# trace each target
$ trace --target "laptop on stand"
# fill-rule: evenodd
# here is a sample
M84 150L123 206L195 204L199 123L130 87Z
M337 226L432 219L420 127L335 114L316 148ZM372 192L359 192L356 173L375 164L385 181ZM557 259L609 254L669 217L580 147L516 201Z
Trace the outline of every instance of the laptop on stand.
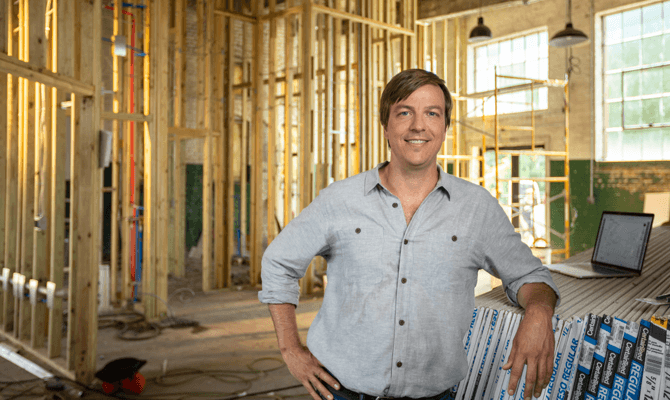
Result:
M602 214L598 233L590 263L575 263L546 265L549 270L577 278L618 277L640 276L653 221L654 214L617 212L606 211Z

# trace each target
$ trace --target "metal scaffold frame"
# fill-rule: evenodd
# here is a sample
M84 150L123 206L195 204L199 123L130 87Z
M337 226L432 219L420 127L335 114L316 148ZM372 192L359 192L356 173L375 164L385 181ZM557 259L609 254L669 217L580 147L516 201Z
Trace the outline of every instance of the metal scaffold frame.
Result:
M547 197L547 205L563 196L564 202L564 233L560 233L549 226L549 231L563 240L564 248L552 248L551 254L562 254L565 258L569 257L570 237L570 201L569 178L569 89L568 80L541 80L529 78L503 75L498 74L496 68L495 75L494 101L495 107L495 118L494 122L495 132L495 157L496 179L496 197L500 200L500 184L502 180L499 176L498 158L500 154L517 155L534 155L564 158L564 176L535 178L531 177L513 177L505 180L510 183L518 183L522 179L536 182L563 183L564 187L562 196ZM535 106L533 96L533 90L542 86L553 87L562 87L564 92L564 151L555 151L537 150L536 145ZM499 78L520 80L528 83L505 88L504 92L513 92L512 88L519 90L531 90L531 126L501 126L499 122L498 106L500 91L498 84ZM529 131L531 135L531 152L514 150L499 150L499 139L501 131ZM513 203L511 197L509 206L518 213L520 209L520 203ZM538 240L533 229L531 233L533 237L533 247ZM531 213L531 217L533 220L535 214Z
M538 79L497 74L497 68L494 73L495 77L494 90L467 95L463 98L476 99L481 99L482 103L488 98L494 97L494 127L495 175L495 194L499 202L501 197L500 186L502 182L517 183L522 181L545 182L551 184L563 184L563 193L553 196L546 195L546 205L550 204L563 197L564 205L564 232L562 233L554 229L547 223L548 236L553 235L562 240L565 245L561 248L552 247L551 254L569 257L570 251L570 208L569 167L569 91L568 80L548 79ZM561 151L553 151L543 150L536 146L536 114L533 91L543 87L552 87L563 88L564 128L564 143L565 149ZM502 154L513 156L528 155L532 156L561 157L564 161L564 174L560 176L528 177L521 177L501 178L499 171L499 157ZM498 106L500 101L499 96L504 94L522 91L530 90L531 95L530 126L501 125ZM501 133L506 131L525 132L530 132L530 150L500 150ZM511 209L510 218L517 217L520 213L521 202L516 202L510 197L509 204L500 203L503 207ZM499 88L498 79L518 80L524 82L520 84ZM545 241L547 246L550 246L549 239L539 238L535 236L535 230L531 229L533 240L533 248L539 241ZM482 159L486 150L485 141L482 147ZM536 206L534 191L532 207ZM485 119L484 107L482 105L482 118ZM534 223L535 215L531 211L531 218ZM482 169L481 178L483 182L484 173ZM471 156L461 156L467 158Z

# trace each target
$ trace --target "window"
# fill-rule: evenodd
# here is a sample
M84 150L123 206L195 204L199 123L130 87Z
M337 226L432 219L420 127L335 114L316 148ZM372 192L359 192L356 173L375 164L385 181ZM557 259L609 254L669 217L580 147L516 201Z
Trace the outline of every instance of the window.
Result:
M597 155L598 161L619 161L670 160L670 1L603 16L602 20L601 53L602 77L600 81L602 101L599 113L603 128L597 130L600 137Z
M548 79L548 45L547 32L543 31L496 42L468 47L468 94L479 93L494 90L495 84L495 67L499 75L541 79ZM535 110L547 108L547 88L534 89L532 96L530 90L498 95L498 113L502 114L529 111L531 107L531 99ZM482 100L468 100L468 116L482 116ZM493 115L495 111L494 97L487 98L483 106L483 112L487 115ZM506 79L500 78L498 82L498 88L522 84L527 82L515 79Z

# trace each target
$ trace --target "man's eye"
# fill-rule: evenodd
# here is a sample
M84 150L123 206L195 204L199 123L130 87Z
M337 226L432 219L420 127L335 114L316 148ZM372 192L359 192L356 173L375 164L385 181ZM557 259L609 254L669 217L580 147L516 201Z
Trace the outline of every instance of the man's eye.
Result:
M435 112L429 112L429 116L439 116L439 114Z
M402 111L397 115L402 116L407 116L409 115L409 111Z

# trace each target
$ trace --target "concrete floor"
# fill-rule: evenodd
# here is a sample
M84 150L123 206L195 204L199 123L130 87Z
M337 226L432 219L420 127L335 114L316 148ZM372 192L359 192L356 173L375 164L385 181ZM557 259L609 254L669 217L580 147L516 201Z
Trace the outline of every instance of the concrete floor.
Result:
M98 369L116 358L132 357L148 361L140 371L147 379L146 387L140 398L165 399L185 399L196 398L221 399L244 392L253 393L276 390L273 397L294 398L305 400L311 399L303 387L284 391L277 390L299 384L284 365L277 347L276 337L267 307L257 301L257 289L250 287L239 287L239 289L215 291L210 293L196 292L195 296L182 302L175 297L169 305L177 318L197 321L200 326L185 328L165 328L158 336L145 340L123 340L118 337L121 330L115 327L101 328L98 335ZM297 312L299 331L304 344L308 329L319 309L322 300L318 295L301 299ZM0 357L0 378L3 382L30 379L31 375ZM0 399L9 398L32 387L28 385L15 385L0 392ZM483 271L480 275L476 295L491 289L491 277ZM24 399L43 399L43 390L35 389L16 398ZM106 397L90 391L86 398L101 399ZM96 382L92 386L100 389L100 383ZM128 337L132 338L139 337L131 332Z
M275 391L274 397L292 398L308 400L309 396L303 387L282 392L277 389L298 385L285 366L278 350L274 330L267 307L257 301L257 290L250 288L239 290L223 290L205 294L201 292L185 303L175 300L169 303L176 317L198 321L199 326L195 328L163 329L159 336L146 340L129 341L118 338L119 329L111 327L100 330L98 340L98 370L108 362L121 357L133 357L148 361L140 371L147 379L145 390L139 398L166 399L189 399L196 398L221 399L244 392L253 393L271 390ZM320 297L302 299L297 311L299 332L304 343L307 331L321 304ZM0 383L29 379L35 377L0 357ZM13 386L0 391L0 399L8 399L31 386L31 384ZM44 399L43 391L38 388L15 398L26 399ZM85 398L101 399L106 397L90 391ZM100 383L96 382L91 386L100 388Z

